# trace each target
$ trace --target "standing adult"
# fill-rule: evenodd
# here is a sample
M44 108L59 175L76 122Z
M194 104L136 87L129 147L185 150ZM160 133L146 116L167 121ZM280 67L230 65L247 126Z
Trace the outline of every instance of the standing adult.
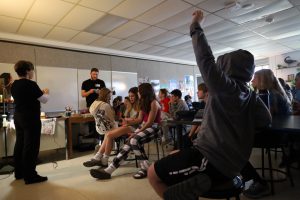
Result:
M34 67L32 63L28 61L21 60L15 64L14 68L20 80L15 80L12 85L11 92L14 99L15 107L14 120L16 131L16 141L14 150L15 170L15 179L24 179L25 183L26 184L38 183L49 180L46 178L37 174L36 170L36 166L40 145L41 128L40 111L40 102L45 104L48 100L49 89L41 90L36 82L32 81L34 74Z
M86 80L82 83L81 92L82 97L86 97L86 103L88 109L91 105L98 97L100 89L106 87L104 80L98 79L99 71L97 68L92 68L90 72L90 73L91 78Z

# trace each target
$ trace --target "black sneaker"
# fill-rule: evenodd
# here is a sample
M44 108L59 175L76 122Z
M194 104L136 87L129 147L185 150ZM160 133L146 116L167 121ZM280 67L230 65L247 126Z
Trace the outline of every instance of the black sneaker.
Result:
M256 199L261 198L265 196L267 196L271 194L270 189L268 185L269 184L263 184L259 182L256 181L251 184L247 190L243 191L244 196L248 197L246 198L251 198Z
M106 164L102 163L102 160L91 159L91 160L85 162L82 164L86 167L95 167L93 166L107 167L108 166L107 162Z
M105 171L103 170L105 169L91 169L90 171L90 175L95 178L103 180L110 179L111 179L111 174L110 174Z
M29 179L25 179L25 184L31 184L43 182L49 180L47 179L49 178L45 177L39 175L37 175Z

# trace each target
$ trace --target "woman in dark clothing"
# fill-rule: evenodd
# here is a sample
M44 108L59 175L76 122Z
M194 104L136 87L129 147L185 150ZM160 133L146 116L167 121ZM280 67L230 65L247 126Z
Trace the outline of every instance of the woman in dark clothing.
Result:
M24 179L25 184L39 183L40 182L47 181L47 177L39 176L36 171L36 164L40 146L41 127L40 112L40 102L45 103L48 101L49 90L47 89L41 90L36 82L32 81L34 74L34 65L30 62L21 60L15 64L14 68L19 77L19 80L15 80L12 86L11 91L15 104L14 120L16 131L16 141L14 150L15 170L15 179Z

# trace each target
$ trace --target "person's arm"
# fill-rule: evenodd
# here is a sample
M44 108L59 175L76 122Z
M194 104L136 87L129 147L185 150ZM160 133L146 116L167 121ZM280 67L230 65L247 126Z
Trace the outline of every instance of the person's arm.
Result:
M124 122L124 125L131 126L129 125L134 125L142 123L143 117L143 113L140 111L137 118L125 118L123 122Z
M235 89L234 85L232 82L217 65L213 56L212 51L209 45L202 29L199 23L203 20L204 16L202 11L198 10L193 13L193 19L192 23L190 27L190 34L192 38L192 42L197 63L201 73L204 81L207 85L211 94L212 94L224 91L230 91Z
M49 98L49 89L44 89L43 91L42 89L43 95L37 99L39 100L39 101L44 104L48 102Z
M95 92L97 90L91 89L87 91L83 90L81 90L81 95L82 97L86 97Z
M199 126L200 125L192 125L191 129L188 136L191 138L192 135L194 135Z
M147 122L143 124L143 125L139 130L139 132L141 132L148 128L152 126L156 117L159 107L158 102L155 100L154 99L151 103L151 110L150 110Z

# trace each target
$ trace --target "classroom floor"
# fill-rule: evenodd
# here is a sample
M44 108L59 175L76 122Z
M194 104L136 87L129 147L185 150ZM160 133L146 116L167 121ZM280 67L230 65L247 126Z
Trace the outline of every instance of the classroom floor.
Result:
M82 163L90 158L93 151L77 154L75 159L67 160L63 160L56 163L49 163L38 165L37 169L40 174L48 176L48 181L43 183L30 185L25 185L22 180L15 180L13 175L0 175L0 200L58 200L62 199L67 200L124 200L132 199L155 200L160 199L150 186L147 179L136 180L131 177L136 170L134 162L128 163L120 167L113 175L112 180L101 181L93 179L89 174L89 169L83 166ZM300 170L292 170L295 181L295 187L291 187L288 181L275 184L275 195L262 198L264 200L293 200L300 199ZM251 158L253 162L260 159L259 151L254 151ZM243 200L248 199L241 194L241 199ZM153 154L152 159L157 158ZM55 157L50 158L55 160Z

